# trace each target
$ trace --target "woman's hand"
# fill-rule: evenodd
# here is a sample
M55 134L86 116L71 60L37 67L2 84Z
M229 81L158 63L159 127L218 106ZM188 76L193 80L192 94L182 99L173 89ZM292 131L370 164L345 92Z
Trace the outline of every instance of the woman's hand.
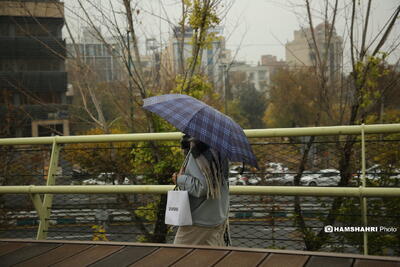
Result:
M176 173L173 173L172 178L173 183L176 184L176 180L177 180L178 173L174 172Z
M182 167L179 172L180 173L173 173L172 178L173 183L176 184L177 182L177 177L182 174L184 170L183 169Z

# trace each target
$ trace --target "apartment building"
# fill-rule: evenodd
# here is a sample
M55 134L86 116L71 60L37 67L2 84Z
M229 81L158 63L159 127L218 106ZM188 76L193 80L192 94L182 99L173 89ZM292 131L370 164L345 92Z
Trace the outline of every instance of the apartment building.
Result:
M231 86L231 91L234 95L239 89L237 88L237 84L243 83L252 84L257 91L264 92L266 97L268 98L271 85L271 78L274 73L281 69L287 67L287 63L282 60L277 60L276 56L270 55L262 55L259 63L255 66L248 64L244 62L235 62L229 65L229 78Z
M321 23L314 28L316 48L312 38L312 33L309 27L307 28L294 31L294 39L286 43L285 47L286 61L290 67L294 68L309 67L316 66L317 54L316 46L318 48L321 58L327 56L327 76L331 79L339 77L342 70L343 48L343 42L342 37L337 34L333 27L332 34L330 34L331 25L327 23Z
M16 137L62 135L69 135L69 125L67 103L67 75L65 71L65 59L66 55L65 44L61 31L64 24L64 7L62 2L54 0L26 0L22 1L0 1L0 132L3 137Z

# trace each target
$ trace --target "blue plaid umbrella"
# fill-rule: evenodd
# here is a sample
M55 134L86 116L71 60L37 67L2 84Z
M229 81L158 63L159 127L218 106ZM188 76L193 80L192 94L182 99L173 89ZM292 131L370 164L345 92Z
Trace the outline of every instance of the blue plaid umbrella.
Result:
M143 108L157 114L169 122L183 132L194 137L220 152L222 156L227 156L231 161L247 163L258 168L257 162L247 138L244 133L241 127L229 117L223 114L217 110L202 102L190 96L179 94L167 94L144 99L144 103Z

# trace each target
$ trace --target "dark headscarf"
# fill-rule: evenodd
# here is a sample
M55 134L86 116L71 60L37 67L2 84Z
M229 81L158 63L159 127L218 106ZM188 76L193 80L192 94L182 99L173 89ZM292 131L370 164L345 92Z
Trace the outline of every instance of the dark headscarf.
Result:
M221 186L224 181L222 166L223 166L222 160L219 152L211 148L206 144L195 138L189 137L188 141L195 143L190 150L190 152L193 156L202 173L206 179L208 187L207 198L217 198L220 196L220 192Z

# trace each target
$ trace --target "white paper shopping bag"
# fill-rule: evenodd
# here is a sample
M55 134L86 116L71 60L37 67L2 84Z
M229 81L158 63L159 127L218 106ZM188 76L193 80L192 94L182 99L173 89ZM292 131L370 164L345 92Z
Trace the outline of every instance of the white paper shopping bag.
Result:
M165 217L165 223L170 225L181 226L188 225L192 225L192 218L190 208L189 197L187 191L177 191L168 191L166 210Z

